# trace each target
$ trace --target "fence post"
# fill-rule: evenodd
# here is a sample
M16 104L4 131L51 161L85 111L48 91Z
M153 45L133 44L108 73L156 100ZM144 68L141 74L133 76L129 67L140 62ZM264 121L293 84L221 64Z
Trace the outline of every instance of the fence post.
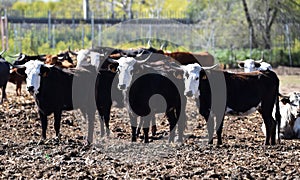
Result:
M100 23L98 26L98 46L100 47L102 43L101 42L101 37L102 39L101 35L102 31L102 27Z
M288 48L289 56L289 65L292 66L293 64L292 65L291 52L290 40L289 35L289 29L288 24L285 24L286 34Z

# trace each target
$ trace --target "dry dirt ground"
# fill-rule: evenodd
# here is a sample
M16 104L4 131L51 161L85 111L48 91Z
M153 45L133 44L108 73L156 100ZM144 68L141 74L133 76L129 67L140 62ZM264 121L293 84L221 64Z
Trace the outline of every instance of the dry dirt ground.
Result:
M155 137L151 137L151 142L147 144L142 143L142 138L136 143L130 143L130 131L129 120L125 109L112 108L110 128L113 134L108 138L99 138L99 123L96 122L95 142L90 146L85 146L86 124L77 111L64 112L62 117L61 128L62 137L60 142L56 142L52 116L48 119L49 124L47 133L48 139L44 144L38 145L41 135L41 127L33 98L23 89L23 94L20 98L15 96L14 85L9 84L8 91L8 101L0 106L0 179L6 179L11 178L15 179L19 178L68 179L159 179L188 179L192 178L209 179L275 179L300 179L300 140L282 140L281 145L271 146L263 146L264 137L261 128L262 119L257 112L246 117L226 117L223 132L223 145L219 146L213 145L207 145L206 138L207 133L205 121L199 114L194 102L190 100L187 108L188 122L184 144L167 143L168 131L168 123L162 114L158 115L158 133ZM300 91L300 82L299 69L294 69L279 67L277 71L281 81L280 91L284 94L295 91Z

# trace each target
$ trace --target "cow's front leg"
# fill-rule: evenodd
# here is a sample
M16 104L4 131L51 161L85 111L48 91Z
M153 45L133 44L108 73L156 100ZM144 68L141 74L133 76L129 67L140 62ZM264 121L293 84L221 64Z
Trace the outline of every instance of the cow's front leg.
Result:
M60 139L60 127L61 119L62 111L60 110L55 112L54 113L54 126L56 134L56 137L59 141Z
M136 130L137 132L137 116L133 115L130 113L129 113L131 128L131 137L132 135L131 140L132 142L136 142L137 141L137 137L136 132L137 134Z
M40 111L39 110L40 121L41 119L42 133L42 140L45 140L46 138L46 132L48 123L47 120L47 116L43 113Z

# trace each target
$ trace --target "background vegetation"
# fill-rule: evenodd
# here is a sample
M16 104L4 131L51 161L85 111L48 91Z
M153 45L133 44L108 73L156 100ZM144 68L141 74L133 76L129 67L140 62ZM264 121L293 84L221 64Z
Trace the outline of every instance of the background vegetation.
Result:
M164 29L162 34L169 34L182 41L178 44L175 40L168 43L167 51L184 50L196 52L203 51L210 51L220 62L234 64L237 59L253 58L258 59L263 58L274 65L287 65L300 66L300 0L222 0L149 0L89 0L90 11L89 16L96 18L113 18L125 20L138 18L179 19L185 19L194 24L181 27L177 24ZM23 24L9 24L9 54L16 53L21 51L30 54L56 53L69 47L73 49L87 48L93 45L106 45L125 48L147 45L147 40L139 40L133 41L126 36L134 36L145 29L132 32L128 30L127 34L119 35L118 26L105 25L101 26L96 26L92 34L91 25L83 23L71 25L53 24L50 28L46 25ZM6 8L8 16L34 17L47 18L50 11L52 18L83 18L82 0L60 0L53 2L46 2L39 0L18 1L14 0L0 0L0 5L2 16ZM183 27L197 33L193 40L182 36L176 31L183 31ZM152 45L158 48L164 43L160 34L152 40ZM162 26L158 24L151 27L154 33L156 27ZM188 30L185 34L189 34Z

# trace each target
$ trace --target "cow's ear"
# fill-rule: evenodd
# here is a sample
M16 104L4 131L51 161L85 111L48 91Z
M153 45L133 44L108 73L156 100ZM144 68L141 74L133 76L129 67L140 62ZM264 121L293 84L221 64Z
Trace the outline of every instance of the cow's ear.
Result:
M255 63L255 68L258 68L262 65L260 63L256 63L255 61L254 65Z
M290 101L289 97L283 97L281 100L281 101L284 105L288 103L290 103Z
M239 62L241 63L238 63L239 68L244 68L245 63L243 62Z
M178 79L183 79L183 77L184 71L182 70L175 70L173 73L174 77Z
M47 67L42 65L40 68L40 75L43 77L47 77L49 73L50 69L50 67Z

